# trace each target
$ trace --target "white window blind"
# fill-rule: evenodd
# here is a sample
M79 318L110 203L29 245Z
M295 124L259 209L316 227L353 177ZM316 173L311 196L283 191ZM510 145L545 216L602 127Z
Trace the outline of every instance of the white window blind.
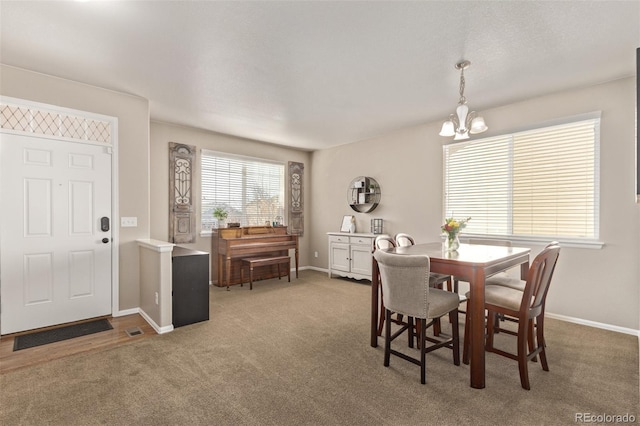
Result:
M213 216L213 211L220 206L228 212L227 222L238 222L243 226L255 226L273 222L277 217L281 222L284 214L284 184L285 168L284 164L261 159L237 156L211 151L203 150L201 157L201 223L202 231L209 231L216 226L216 220Z
M599 119L591 119L490 138L453 144L444 147L444 217L472 217L464 233L490 236L539 237L560 239L593 240L598 238L599 183L598 166Z

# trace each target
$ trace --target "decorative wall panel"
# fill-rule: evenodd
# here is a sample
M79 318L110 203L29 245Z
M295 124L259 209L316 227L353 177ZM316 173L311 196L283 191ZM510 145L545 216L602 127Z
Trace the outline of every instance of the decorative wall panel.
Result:
M193 180L193 167L195 160L196 147L187 145L169 142L169 200L170 204L169 233L169 241L175 243L191 243L195 242L195 216L193 202L192 184Z
M288 229L289 233L296 235L303 236L304 230L304 164L296 162L288 162L288 193L289 211Z

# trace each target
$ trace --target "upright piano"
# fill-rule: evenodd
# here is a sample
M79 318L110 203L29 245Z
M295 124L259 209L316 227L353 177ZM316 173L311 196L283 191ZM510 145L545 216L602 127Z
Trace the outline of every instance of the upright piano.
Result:
M242 263L241 259L246 258L268 256L288 256L290 248L295 250L295 260L296 278L298 277L299 249L297 235L287 234L287 226L252 226L250 227L222 228L213 230L212 239L211 262L211 280L213 284L221 287L240 283ZM270 265L257 269L254 273L254 280L278 277L277 265Z

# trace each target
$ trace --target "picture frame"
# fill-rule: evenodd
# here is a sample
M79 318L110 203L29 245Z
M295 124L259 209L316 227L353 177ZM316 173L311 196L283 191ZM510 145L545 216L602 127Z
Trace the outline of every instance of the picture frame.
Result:
M343 218L340 230L340 232L349 232L350 230L351 224L354 217L353 215L345 215Z

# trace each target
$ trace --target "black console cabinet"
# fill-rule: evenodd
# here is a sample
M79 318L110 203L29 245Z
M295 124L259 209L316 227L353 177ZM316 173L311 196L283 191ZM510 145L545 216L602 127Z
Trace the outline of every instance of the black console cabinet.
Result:
M183 247L175 246L172 253L172 295L173 323L174 328L202 321L209 320L209 253L188 249Z

